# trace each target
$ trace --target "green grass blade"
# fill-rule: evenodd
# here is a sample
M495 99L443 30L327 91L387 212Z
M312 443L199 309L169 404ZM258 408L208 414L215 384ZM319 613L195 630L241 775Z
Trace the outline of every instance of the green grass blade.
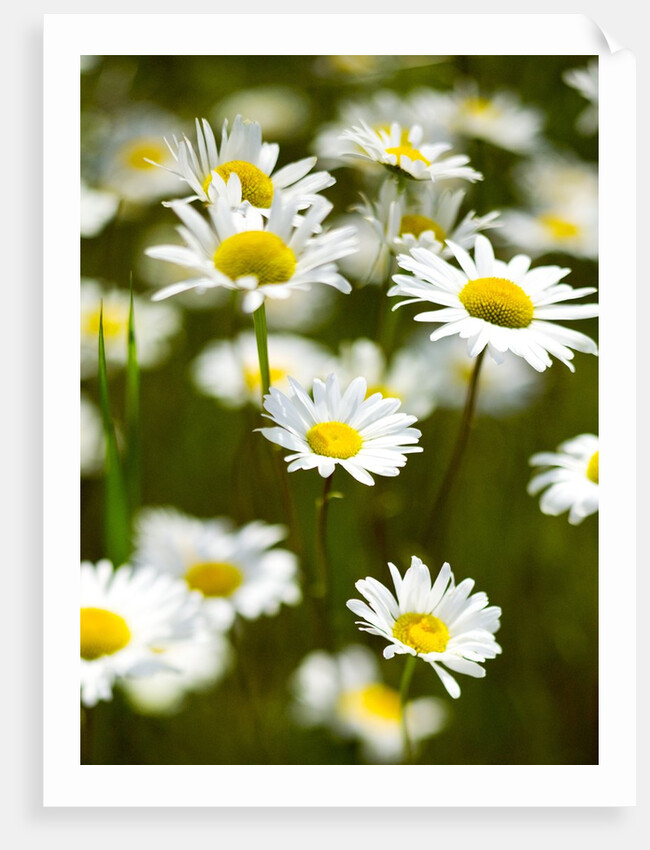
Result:
M130 304L128 324L128 341L125 395L125 413L126 447L124 470L126 487L132 515L140 505L141 493L141 443L140 420L140 371L137 354L132 278L130 284Z
M131 535L129 506L113 421L111 416L109 398L103 326L103 306L100 312L99 337L99 397L105 437L104 515L104 539L106 556L117 566L127 562L131 549Z

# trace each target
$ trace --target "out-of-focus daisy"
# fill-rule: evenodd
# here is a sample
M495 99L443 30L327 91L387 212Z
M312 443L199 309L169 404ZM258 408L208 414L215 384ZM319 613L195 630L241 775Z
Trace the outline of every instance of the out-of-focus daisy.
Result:
M324 726L341 737L359 740L365 759L370 762L388 763L399 761L405 756L401 726L402 710L399 692L384 683L374 654L366 647L353 644L334 656L321 651L311 652L302 662L292 678L296 717L300 722L310 726ZM444 727L448 714L444 701L434 698L424 697L407 702L406 721L411 742L416 743L437 733Z
M466 579L456 586L449 564L445 562L433 584L428 567L417 557L413 555L410 567L402 577L394 564L388 563L395 588L395 596L383 584L371 577L358 581L355 586L369 604L356 599L347 601L348 608L363 619L357 622L361 630L384 638L390 642L383 653L388 660L398 654L408 654L419 657L433 667L452 698L458 698L461 691L456 681L446 669L478 678L485 677L485 670L480 663L497 656L502 650L493 637L500 625L501 608L489 606L486 594L482 592L471 594L474 584L474 579Z
M381 89L372 93L368 98L345 100L339 104L336 119L320 126L312 147L319 159L331 168L347 164L346 154L358 153L358 146L356 142L341 137L343 132L352 126L356 126L361 122L375 129L388 129L393 122L397 122L403 126L409 126L418 122L418 117L408 99L390 90ZM357 160L358 164L363 165L363 160Z
M571 271L557 266L541 266L531 270L529 256L517 255L507 263L496 259L489 240L482 235L477 235L473 260L461 246L447 242L462 269L457 269L427 249L414 248L409 255L399 255L398 264L414 276L394 275L395 286L387 294L408 297L397 305L425 302L441 305L441 309L418 314L414 320L437 323L442 326L429 336L432 341L456 334L467 340L470 357L475 357L486 348L495 361L500 362L508 350L523 358L540 373L552 365L551 354L574 371L572 349L597 355L596 342L583 334L551 321L589 318L597 315L597 304L567 306L559 302L576 299L596 291L593 287L575 288L558 282Z
M415 445L421 435L420 430L410 427L416 420L415 416L396 412L401 404L400 399L384 398L379 392L367 397L367 383L364 377L356 377L342 394L336 374L331 373L324 382L318 378L313 381L313 400L299 383L289 377L291 395L287 396L273 387L265 398L264 406L276 427L259 429L268 440L292 451L285 458L290 472L300 469L317 469L321 477L330 477L338 464L360 482L369 485L375 484L371 474L394 477L406 462L406 453L421 452L422 448Z
M537 109L522 105L517 95L513 92L505 90L498 91L489 96L481 95L477 84L472 81L465 81L450 92L444 93L431 90L418 90L412 94L412 102L417 111L424 116L432 113L452 136L482 139L504 149L520 153L530 151L539 143L544 115Z
M230 94L218 103L212 111L213 120L220 125L226 120L236 120L236 115L241 115L244 121L254 121L259 122L263 136L279 141L287 140L292 141L303 134L309 122L311 114L311 102L303 91L289 86L277 85L264 85L239 90Z
M104 463L104 434L101 416L99 411L86 395L82 392L80 404L80 470L82 476L92 476L101 471Z
M506 351L500 364L490 359L484 361L481 373L481 385L476 404L477 413L499 416L516 411L531 403L543 386L543 379L540 374L530 369L524 360ZM462 409L466 402L469 385L475 361L469 356L466 343L458 337L449 337L439 340L434 346L426 339L421 346L424 350L421 355L426 358L431 377L431 393L435 400L436 406L441 408Z
M284 526L255 521L238 528L225 518L203 520L188 516L172 508L151 508L141 511L136 523L134 564L152 564L162 572L184 579L189 588L199 591L203 597L203 608L212 627L218 631L225 631L231 626L237 614L247 619L276 615L283 603L293 605L300 601L301 596L297 581L297 557L289 551L273 547L287 535Z
M318 193L334 183L335 179L326 172L309 173L316 163L316 157L308 157L275 171L279 150L278 144L263 143L261 125L256 121L246 121L238 114L229 133L227 119L223 124L220 147L207 120L196 119L197 152L188 137L184 136L179 142L175 137L168 147L176 162L171 171L189 186L193 194L185 200L199 200L212 204L218 197L226 199L231 207L240 207L242 202L246 202L259 211L267 213L276 197L283 197L285 201L293 201L299 209L307 207L318 197ZM228 190L232 175L237 175L241 189L240 200Z
M579 208L591 206L596 208L598 204L598 170L595 164L583 161L573 156L552 151L547 151L532 159L519 163L513 171L514 183L526 206L543 209L557 210L570 209L575 205Z
M82 237L89 238L97 236L114 217L119 207L119 198L113 193L92 188L82 180L80 188L80 232Z
M464 190L442 190L433 183L424 184L416 198L411 198L400 192L394 180L388 178L380 188L376 202L367 201L357 209L365 219L370 222L387 251L395 255L408 251L414 247L424 247L446 258L454 256L444 241L448 239L466 249L473 248L476 236L481 231L497 226L498 211L493 211L478 218L472 210L459 221L459 211L465 196Z
M98 341L100 314L103 308L103 331L107 366L124 367L128 357L127 343L130 294L126 290L104 287L98 280L82 279L80 300L81 318L80 330L81 350L81 377L86 378L96 374L98 363ZM146 299L134 294L134 314L138 362L143 369L152 368L160 364L170 354L172 339L181 329L181 316L174 306L153 304Z
M422 127L416 124L406 128L394 121L388 129L373 129L364 122L342 132L342 139L353 142L358 146L357 151L346 155L372 161L382 165L393 173L416 180L427 180L462 179L474 182L483 179L483 175L468 165L470 157L458 154L449 156L444 159L439 158L451 149L451 145L443 142L429 143L425 141Z
M577 117L576 126L579 131L586 135L595 133L598 126L598 93L599 89L598 66L598 59L593 59L586 67L567 70L563 74L563 79L565 83L578 91L589 102L589 106Z
M544 514L556 516L569 510L569 521L573 526L581 523L584 518L598 511L599 501L599 441L597 436L590 434L583 434L560 444L556 453L544 452L533 455L529 464L545 468L533 477L528 486L528 493L533 496L544 490L540 499L540 509Z
M95 188L114 193L120 198L136 204L146 204L170 195L178 186L177 177L165 169L173 166L174 158L164 142L163 136L180 123L173 115L149 104L139 104L114 116L97 116L96 126L85 135L90 141L90 149L85 154L82 173ZM158 169L152 161L164 167Z
M81 564L80 658L81 666L81 702L89 708L101 700L110 700L114 682L130 676L149 675L168 666L164 657L158 650L161 646L176 641L200 636L204 629L199 594L190 593L186 585L146 565L137 570L127 565L115 570L109 561L101 560L96 565L86 561Z
M436 378L430 355L432 346L428 345L426 350L422 345L415 346L409 345L399 350L387 361L382 349L376 342L366 338L358 338L353 341L341 344L339 355L331 365L331 369L343 384L349 383L357 376L362 376L367 382L367 398L378 391L385 397L400 399L404 407L420 420L426 417L434 410L436 404L435 388Z
M502 227L500 233L508 243L526 251L533 257L552 252L559 252L596 260L598 253L598 207L592 204L580 205L575 203L564 209L543 208L535 210L504 210L502 217Z
M234 340L222 340L210 343L192 364L192 375L195 386L204 394L215 397L226 407L238 408L248 404L260 405L261 380L255 333L243 332ZM292 375L300 382L311 382L314 378L326 374L326 365L331 359L331 353L322 346L303 337L286 334L268 334L268 345L271 386L287 391L289 387L288 376Z
M232 658L231 648L225 636L215 633L199 639L160 644L155 650L169 666L143 678L123 680L121 686L132 708L140 714L169 716L181 711L189 694L206 690L214 686L226 674Z
M390 254L378 236L377 231L369 221L355 213L344 213L335 219L337 225L346 226L354 226L357 234L357 250L340 260L338 264L341 271L345 277L354 281L356 289L369 284L376 285L381 285L385 283L390 272Z
M170 205L184 224L177 229L187 245L163 245L149 248L146 253L151 257L184 266L194 273L194 277L166 287L154 296L155 301L192 289L204 290L216 287L244 291L242 306L245 312L253 312L268 298L286 299L296 289L309 289L315 283L331 286L346 294L352 290L350 284L338 273L335 262L355 250L356 243L354 228L342 228L314 234L333 206L322 198L296 223L296 207L277 198L273 203L267 220L253 209L245 216L232 211L223 198L208 207L209 218L208 222L193 208L181 202L175 202ZM234 174L230 182L238 183L238 177Z

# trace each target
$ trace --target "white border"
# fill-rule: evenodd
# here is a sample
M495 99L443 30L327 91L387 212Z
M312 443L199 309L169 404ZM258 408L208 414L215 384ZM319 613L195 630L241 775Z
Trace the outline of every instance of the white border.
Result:
M634 608L635 527L633 505L635 457L635 337L632 327L622 327L613 319L623 302L624 316L634 315L635 293L634 222L634 60L627 52L610 55L603 36L590 19L572 15L45 15L44 274L44 802L46 806L239 806L370 807L401 806L626 806L635 804ZM600 764L596 766L444 766L444 782L436 766L83 766L78 765L77 618L61 614L75 607L78 592L79 520L78 447L78 315L78 132L60 133L60 127L78 127L79 56L83 54L213 54L215 32L232 36L217 39L220 53L317 55L330 53L415 54L600 54L601 288L600 437L603 444L600 561ZM431 794L434 769L439 775Z

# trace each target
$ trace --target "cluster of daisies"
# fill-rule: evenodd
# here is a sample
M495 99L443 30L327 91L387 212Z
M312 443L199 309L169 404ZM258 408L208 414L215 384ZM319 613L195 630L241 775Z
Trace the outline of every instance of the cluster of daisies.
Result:
M481 364L479 408L496 413L515 408L539 390L539 377L556 359L574 371L574 352L598 354L592 338L559 322L596 317L596 304L574 303L596 290L566 283L570 268L534 264L533 258L555 248L586 257L595 257L594 175L588 167L547 154L544 163L523 162L521 184L530 188L531 212L464 211L467 186L484 178L455 147L463 137L478 137L523 155L539 142L543 117L505 92L486 98L468 84L446 94L419 90L404 98L382 91L369 103L344 105L340 125L324 127L314 148L328 167L357 166L369 184L350 222L329 224L333 206L321 193L336 182L330 171L316 171L317 155L278 168L279 145L264 141L261 124L241 117L223 121L219 138L207 120L196 120L195 134L135 144L130 154L144 175L164 175L164 204L178 223L173 241L145 246L158 286L151 302L137 297L136 309L140 364L146 368L164 361L182 324L175 303L188 299L229 310L234 301L255 319L255 330L209 343L191 366L194 387L230 409L257 404L265 420L258 433L282 449L287 473L311 469L327 480L340 468L362 485L373 486L376 476L397 477L411 455L427 449L415 424L441 406L462 407L466 388ZM117 684L139 711L178 711L188 692L215 685L234 661L231 635L244 621L274 615L302 600L302 568L295 553L280 547L288 529L254 519L238 528L227 517L197 519L169 507L139 511L129 565L81 564L81 701L87 708L109 698ZM384 658L405 655L428 663L452 699L461 695L455 674L484 677L484 662L502 652L495 638L501 613L468 577L457 584L447 562L435 575L415 554L404 574L389 563L393 592L371 575L355 584L362 598L347 601L361 631L385 639ZM444 703L431 697L407 702L383 681L377 660L366 646L356 644L331 655L319 649L306 657L292 678L296 719L360 741L368 760L403 759L406 733L411 746L442 729L447 713ZM328 299L353 293L344 269L364 254L363 227L371 243L361 282L379 280L385 310L417 304L414 321L435 326L387 356L377 339L342 340L338 351L291 332L291 313L303 328L327 313ZM567 512L573 525L598 509L598 437L584 433L530 459L539 470L528 486L546 515ZM101 301L107 362L124 366L128 298L89 279L82 284L82 378L97 373L96 346ZM97 473L102 446L101 423L86 398L82 406L82 471ZM511 245L520 238L530 249L501 260L487 232L497 228Z

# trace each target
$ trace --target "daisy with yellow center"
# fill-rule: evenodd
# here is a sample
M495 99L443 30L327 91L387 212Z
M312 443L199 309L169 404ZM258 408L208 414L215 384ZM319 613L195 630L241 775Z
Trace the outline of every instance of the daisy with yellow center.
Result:
M502 235L510 244L528 252L532 256L555 252L591 259L596 259L598 255L598 234L597 201L595 197L589 202L584 203L577 200L562 207L541 207L529 210L504 210Z
M186 183L194 193L185 201L200 200L206 203L214 203L218 197L225 198L231 207L240 208L244 202L263 213L267 213L276 197L282 196L286 200L295 201L299 209L307 208L323 189L333 185L335 179L326 172L309 173L317 162L315 156L305 158L275 171L279 150L279 145L262 142L262 126L257 122L247 121L237 115L229 132L227 118L222 125L221 144L217 144L213 130L205 119L195 121L197 142L196 149L186 135L179 141L174 137L169 147L176 164L170 170ZM233 174L238 176L241 187L240 199L228 189Z
M111 700L114 683L129 677L147 676L171 666L156 650L162 642L172 646L178 641L194 640L205 634L199 596L190 592L184 583L162 574L149 565L136 570L127 565L115 570L109 561L103 560L95 564L83 562L81 566L80 629L81 696L82 704L90 708L100 700Z
M388 564L395 588L395 594L371 576L357 582L355 586L368 603L356 599L347 601L347 607L361 619L358 623L361 630L385 638L389 643L382 654L388 659L399 653L421 658L433 667L451 697L456 698L460 695L460 687L448 670L480 678L486 675L481 663L497 656L502 650L493 637L500 624L501 609L495 606L487 607L488 599L484 593L471 593L475 581L466 579L456 586L449 564L445 563L433 584L428 567L414 555L403 578L393 563Z
M552 320L569 320L595 317L599 311L596 304L566 306L564 302L595 292L593 287L574 288L560 282L571 270L554 266L542 266L530 270L531 259L524 255L516 255L508 263L495 259L492 245L484 235L477 235L473 258L460 246L448 240L448 245L461 268L456 268L429 250L418 248L398 257L399 267L413 274L393 276L394 285L388 295L407 297L397 305L425 302L440 305L440 309L415 315L415 321L439 323L441 327L429 336L432 341L456 334L468 341L468 353L474 358L486 349L497 363L502 361L504 352L509 351L523 358L540 373L552 365L551 354L574 371L572 349L597 355L597 345L588 336L557 324Z
M391 256L410 251L413 247L424 247L446 258L453 256L446 243L447 238L466 249L473 248L478 232L497 226L499 213L494 211L478 218L472 210L460 220L459 212L466 194L464 190L443 190L433 183L426 183L418 188L422 189L415 197L401 191L394 180L386 179L380 188L376 202L367 201L356 210L372 225L384 250Z
M376 162L395 174L415 180L425 180L462 179L474 182L483 179L483 175L468 165L470 159L464 155L453 155L443 159L439 158L451 149L451 145L447 143L429 143L424 140L424 132L421 126L416 124L409 128L403 127L395 121L388 129L381 128L373 129L362 121L360 126L355 126L343 132L340 139L356 143L359 151L347 155Z
M93 132L85 133L85 139L92 139L92 143L83 147L82 173L93 188L113 193L119 199L138 205L147 204L169 195L177 185L177 177L167 170L174 165L174 158L163 138L164 133L180 123L175 116L151 104L138 103L138 105L110 116L89 116L89 121L98 120ZM159 168L154 167L152 160L163 167Z
M152 508L141 511L136 523L134 563L151 564L161 571L183 580L187 587L200 593L203 601L202 608L213 630L220 633L230 628L237 614L249 620L277 614L282 604L295 604L301 599L297 579L297 560L293 552L273 547L286 536L286 528L255 521L237 529L230 521L222 518L204 520L188 516L171 508Z
M484 140L503 149L520 153L531 151L539 144L543 125L543 115L538 109L522 104L516 93L508 90L500 90L488 95L480 92L478 86L472 81L464 81L448 93L431 90L419 90L412 94L412 101L425 123L429 114L454 138L472 138Z
M536 454L530 458L530 465L541 467L541 471L532 478L528 486L528 493L533 496L543 491L540 500L540 509L546 515L557 516L569 510L569 524L576 525L599 509L599 438L592 434L583 434L562 443L557 449L557 453L543 452Z
M230 408L240 408L248 404L260 405L261 378L255 334L251 332L243 332L233 340L221 340L210 343L199 355L192 365L192 375L195 386L201 393L215 398L224 406ZM268 334L268 342L271 385L284 391L289 389L288 375L294 375L299 382L311 381L314 377L327 375L327 365L331 360L331 355L326 348L306 338L290 334Z
M356 377L342 393L337 376L332 372L324 382L318 378L313 381L313 400L298 382L290 377L291 395L287 395L272 387L265 399L266 417L275 423L275 427L259 429L267 439L291 451L285 458L290 473L299 469L317 469L322 478L329 478L338 465L363 484L374 485L372 473L384 476L397 476L406 462L406 454L423 451L416 445L422 433L411 426L416 420L415 416L397 412L401 404L400 399L384 398L379 392L367 397L367 383L364 377Z
M358 740L365 761L371 763L391 763L400 761L405 757L401 731L402 709L399 691L385 684L375 656L366 646L351 645L335 655L316 650L305 657L292 677L295 719L307 726L320 726L330 730L338 738ZM409 701L406 706L406 718L411 739L416 744L439 732L445 725L447 712L444 702L436 698L425 697Z
M96 375L98 366L98 340L100 312L103 307L103 322L104 344L108 368L122 368L126 366L128 353L127 338L130 297L128 290L106 285L98 281L85 278L81 280L80 312L81 375L84 379ZM175 306L152 304L149 299L134 294L134 311L136 322L139 365L146 370L163 363L171 351L173 339L181 329L181 317Z
M188 204L173 202L169 205L183 222L178 231L186 245L161 245L146 250L148 256L186 267L194 276L164 288L153 296L155 301L194 289L200 291L217 287L242 291L244 295L242 305L245 312L255 312L266 299L287 299L294 290L309 290L313 284L325 284L348 294L351 290L350 284L338 273L335 262L356 249L355 230L350 227L321 232L321 224L333 206L320 197L303 216L297 217L297 203L274 199L266 218L251 208L245 216L233 211L226 198L219 198L207 208L208 221ZM239 177L234 173L229 180L229 190L240 196L241 189Z

